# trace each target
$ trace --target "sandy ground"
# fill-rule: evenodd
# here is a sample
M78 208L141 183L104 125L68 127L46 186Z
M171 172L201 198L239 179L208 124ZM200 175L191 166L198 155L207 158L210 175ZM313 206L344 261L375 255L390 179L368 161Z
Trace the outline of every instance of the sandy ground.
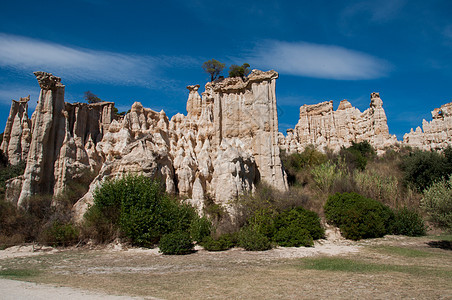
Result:
M61 300L61 299L68 300L77 300L81 299L102 300L110 299L113 300L140 299L144 299L144 298L124 296L107 295L73 288L52 286L53 285L38 284L27 282L3 279L0 279L0 288L1 292L0 299L5 300L30 299ZM158 299L156 298L151 298L147 297L146 299Z

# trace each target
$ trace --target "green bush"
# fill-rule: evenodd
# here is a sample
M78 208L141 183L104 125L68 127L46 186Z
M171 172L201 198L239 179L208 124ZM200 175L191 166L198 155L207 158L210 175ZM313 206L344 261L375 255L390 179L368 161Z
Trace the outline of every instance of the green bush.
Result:
M409 209L405 207L394 212L393 234L399 235L414 236L422 236L426 234L426 227L422 218L416 211Z
M299 227L293 224L287 227L283 227L279 229L274 237L274 241L279 245L285 247L297 247L304 246L306 247L313 246L313 239L308 230L304 228Z
M271 249L271 245L270 241L266 236L250 227L244 227L239 231L238 242L239 246L243 247L246 251L263 251Z
M215 239L210 236L207 237L203 240L202 245L203 246L205 250L212 251L224 251L234 247L237 243L237 239L235 235L233 234L224 234L219 237Z
M192 239L198 243L201 243L206 237L210 236L212 229L212 224L206 217L198 218L194 217L192 222L190 226L190 232Z
M78 238L79 234L78 230L70 223L62 223L58 221L54 221L49 227L42 232L40 237L40 241L45 244L54 246L63 246L63 247L67 246L72 245L78 242Z
M351 146L347 148L342 148L339 153L339 156L343 158L350 172L356 169L363 171L366 168L368 159L375 157L375 152L371 145L366 141L358 143L352 142Z
M429 216L429 220L433 222L438 227L452 232L452 176L450 176L448 180L443 180L433 183L429 188L424 191L424 196L422 202L422 206Z
M182 232L178 231L163 235L160 240L159 246L160 250L163 254L172 255L182 255L192 253L194 250L194 245L189 233L187 232Z
M166 194L163 187L160 183L142 175L128 175L117 180L107 181L99 188L94 192L94 204L89 210L85 217L87 227L90 223L95 226L100 226L97 231L103 234L115 233L118 228L126 237L130 238L132 243L139 246L150 247L159 242L160 238L165 234L178 231L183 232L190 232L192 229L195 234L199 235L206 234L201 232L195 232L196 225L191 224L199 218L195 210L189 204L182 204L171 198ZM112 238L101 237L101 239L107 240ZM100 217L100 222L94 219Z
M311 173L314 181L319 189L325 192L330 192L335 182L336 181L342 178L344 174L342 170L334 162L328 161L311 169Z
M428 188L432 184L437 181L449 177L452 173L452 150L449 148L444 151L444 155L434 151L433 152L427 151L415 151L404 157L401 165L404 175L405 182L412 185L420 192Z
M358 240L364 238L370 238L381 237L388 233L392 232L392 226L394 218L393 212L386 206L375 200L367 198L355 193L337 193L334 195L329 196L324 208L325 214L327 221L339 227L342 233L347 239Z
M275 230L277 233L282 230L286 230L289 228L296 228L303 229L315 240L319 239L324 237L325 232L321 224L319 216L314 212L307 210L302 207L297 207L295 208L289 209L282 212L276 217L275 224Z

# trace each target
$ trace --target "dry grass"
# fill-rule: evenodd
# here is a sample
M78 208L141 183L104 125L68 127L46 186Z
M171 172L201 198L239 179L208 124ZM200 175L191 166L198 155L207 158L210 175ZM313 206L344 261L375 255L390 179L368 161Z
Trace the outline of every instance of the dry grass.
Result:
M184 256L166 256L157 254L155 250L146 250L133 249L126 251L75 249L62 251L55 254L13 258L0 260L2 273L13 279L16 273L18 279L23 280L67 286L116 294L157 297L167 299L231 299L245 299L368 298L380 299L397 298L414 298L433 299L448 298L452 296L452 251L429 247L426 243L434 239L430 237L414 238L390 236L385 238L358 242L342 241L342 246L359 247L359 252L333 256L318 255L305 258L282 258L273 252L247 252L236 248L225 252L213 252L199 251L195 254Z

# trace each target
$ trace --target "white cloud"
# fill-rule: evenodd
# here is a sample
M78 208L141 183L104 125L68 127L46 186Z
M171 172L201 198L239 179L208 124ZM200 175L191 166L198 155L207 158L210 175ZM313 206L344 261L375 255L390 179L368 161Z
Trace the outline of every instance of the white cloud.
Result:
M326 45L303 42L297 42L293 43L278 41L265 41L257 46L251 54L245 59L253 66L266 69L274 69L283 74L327 79L346 80L372 79L386 76L390 69L390 64L384 60L372 56L364 53L332 45Z
M193 62L190 58L164 57L155 57L135 55L127 55L118 53L80 48L69 47L54 43L18 36L0 33L0 67L9 68L29 72L40 70L55 73L53 74L67 80L84 81L98 81L126 85L150 86L151 84L160 85L155 81L161 81L158 76L159 67L180 63L189 64Z

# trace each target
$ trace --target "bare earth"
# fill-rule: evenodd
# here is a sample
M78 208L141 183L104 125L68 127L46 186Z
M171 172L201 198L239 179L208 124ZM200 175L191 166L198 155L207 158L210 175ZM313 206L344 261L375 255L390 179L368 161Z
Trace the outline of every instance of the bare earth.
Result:
M183 256L168 256L160 254L157 249L126 248L120 244L112 244L107 247L95 249L81 248L64 249L17 247L0 251L0 276L7 279L0 280L1 299L21 299L26 298L41 299L127 299L132 297L150 299L298 299L327 298L342 299L357 298L388 299L392 298L429 299L452 299L452 251L429 246L428 242L442 238L432 237L413 238L398 236L393 236L356 242L344 240L330 232L327 240L318 241L313 248L278 248L261 252L248 252L238 248L222 252L209 252L199 248L196 253ZM310 267L326 260L327 267ZM335 269L327 266L341 264ZM12 281L8 279L16 279L29 282Z

